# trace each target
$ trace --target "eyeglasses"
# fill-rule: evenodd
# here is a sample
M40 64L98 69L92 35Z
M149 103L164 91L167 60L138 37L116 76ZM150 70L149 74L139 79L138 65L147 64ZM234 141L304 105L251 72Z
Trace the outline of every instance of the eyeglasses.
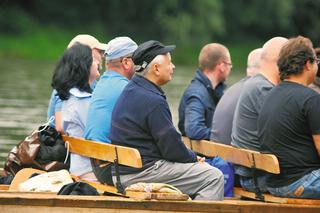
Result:
M222 62L228 65L232 68L233 67L232 63L224 61Z

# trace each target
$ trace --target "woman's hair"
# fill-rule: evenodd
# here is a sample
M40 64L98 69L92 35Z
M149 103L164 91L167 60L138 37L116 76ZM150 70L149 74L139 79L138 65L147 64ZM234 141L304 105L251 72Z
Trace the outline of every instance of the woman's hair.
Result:
M309 60L312 63L316 63L315 58L315 56L312 43L310 39L300 36L298 36L298 37L290 39L282 48L279 55L278 64L280 75L280 79L283 80L287 78L291 75L295 75L300 73L303 72L304 66Z
M76 87L81 91L85 91L91 93L92 90L89 84L89 78L91 66L93 61L91 47L78 43L66 50L58 62L55 69L53 74L51 86L56 90L61 100L68 100L70 96L69 91L71 88Z

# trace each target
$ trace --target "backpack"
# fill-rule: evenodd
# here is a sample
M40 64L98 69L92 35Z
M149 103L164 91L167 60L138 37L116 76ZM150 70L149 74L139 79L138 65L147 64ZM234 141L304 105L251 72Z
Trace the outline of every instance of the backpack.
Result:
M210 159L206 159L206 162L212 166L218 168L224 175L224 197L233 197L234 195L233 191L234 183L234 171L233 164L228 162L227 162L220 157L218 156L215 157Z

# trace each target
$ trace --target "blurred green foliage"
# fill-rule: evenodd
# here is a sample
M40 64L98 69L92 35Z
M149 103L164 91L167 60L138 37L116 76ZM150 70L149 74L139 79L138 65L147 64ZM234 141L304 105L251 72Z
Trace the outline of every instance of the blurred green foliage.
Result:
M175 63L197 64L198 52L204 44L214 42L225 44L230 50L234 64L240 68L245 68L247 55L252 49L260 47L267 40L275 36L292 37L300 34L309 37L318 47L320 28L320 1L310 0L270 0L266 1L246 0L112 0L57 0L53 1L33 0L0 0L0 57L7 56L37 58L49 58L54 59L59 57L67 44L76 34L85 33L96 36L100 41L107 42L113 37L125 35L129 36L139 43L151 39L159 40L166 44L174 44L178 46L174 54Z

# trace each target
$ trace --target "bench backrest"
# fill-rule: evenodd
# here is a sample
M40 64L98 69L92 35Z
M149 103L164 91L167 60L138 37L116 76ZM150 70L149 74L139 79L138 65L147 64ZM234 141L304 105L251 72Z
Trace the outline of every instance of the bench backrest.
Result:
M119 164L137 168L142 168L142 162L140 154L137 149L121 146L114 145L95 141L87 140L82 138L70 137L63 134L63 140L69 144L69 151L73 153L82 155L88 157L106 161L113 162L117 158Z
M183 137L183 140L186 146L194 151L207 157L212 157L219 156L226 161L236 164L244 166L250 168L254 168L266 171L270 173L279 174L280 170L279 163L277 157L271 154L264 154L254 151L246 149L237 148L232 146L227 145L218 143L213 141L201 140L192 140L186 137Z

